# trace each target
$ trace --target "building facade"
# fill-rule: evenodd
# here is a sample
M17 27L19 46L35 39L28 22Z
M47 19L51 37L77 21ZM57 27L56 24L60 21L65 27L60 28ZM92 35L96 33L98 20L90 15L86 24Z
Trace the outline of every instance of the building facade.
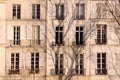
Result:
M119 32L120 28L119 21L119 4L120 6L119 0L17 0L19 1L13 0L0 0L0 10L2 11L0 14L0 28L1 26L0 33L0 50L1 52L0 57L1 61L0 68L0 80L119 80L120 72L120 49L119 51L120 45Z

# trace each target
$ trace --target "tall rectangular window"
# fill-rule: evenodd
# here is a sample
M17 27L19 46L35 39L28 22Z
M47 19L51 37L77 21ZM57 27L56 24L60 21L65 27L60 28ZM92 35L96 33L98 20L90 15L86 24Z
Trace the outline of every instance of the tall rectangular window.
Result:
M19 53L12 53L11 56L11 68L9 72L9 74L19 74Z
M13 19L20 19L21 17L21 5L19 4L14 4L13 7Z
M13 45L20 45L20 26L14 26L14 37L13 35L14 38Z
M57 27L56 28L56 34L55 38L56 44L63 44L63 27L59 26Z
M64 68L63 63L63 57L64 59L63 54L55 54L55 73L58 75L62 74L60 75L64 74L64 70L63 72Z
M81 27L76 27L76 45L83 45L84 44L83 33L84 30L83 27L79 26Z
M39 44L40 44L40 26L33 26L32 29L32 39L31 43L32 45Z
M39 71L39 53L31 53L31 73L38 73Z
M33 4L32 7L32 19L40 19L40 4Z
M76 74L80 75L84 75L84 64L83 60L84 62L84 58L83 54L76 54L76 59L75 70Z
M100 75L104 75L107 74L106 63L106 53L97 53L97 65L96 74Z
M107 11L107 6L105 6L109 4L103 3L97 3L96 5L97 7L97 11L96 9L97 14L97 18L107 18L107 13L108 9Z
M58 19L63 20L64 18L64 5L62 4L57 4L56 7L56 19Z
M81 4L76 4L76 14L75 18L79 20L85 19L85 4L83 3Z
M107 26L106 25L100 24L98 25L97 26L97 36L96 43L99 44L106 44L107 42L107 28L106 30Z

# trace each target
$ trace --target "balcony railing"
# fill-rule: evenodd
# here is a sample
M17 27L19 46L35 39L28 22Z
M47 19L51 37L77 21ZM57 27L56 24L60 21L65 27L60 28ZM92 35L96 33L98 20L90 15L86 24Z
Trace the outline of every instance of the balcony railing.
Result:
M64 75L65 73L65 69L61 68L62 69L55 69L55 74L58 75Z
M40 70L38 69L31 69L30 71L30 75L31 74L39 73Z
M56 19L60 20L64 20L65 18L65 16L63 15L59 15L61 16L56 15Z
M84 20L85 19L85 15L76 15L75 18L75 20Z
M107 44L107 39L95 39L96 44Z
M9 75L16 74L20 74L20 70L18 69L9 69L8 72Z
M20 46L21 44L21 40L10 40L10 46Z
M30 45L40 45L40 40L30 40Z
M62 43L57 43L54 41L52 41L51 46L64 46L65 45L65 41L62 41Z
M84 40L81 44L80 42L78 43L75 41L73 41L72 44L74 46L84 46L85 45L85 41Z
M73 73L73 74L78 75L85 75L85 69L75 69Z
M107 69L96 69L95 71L96 75L106 75L107 73Z

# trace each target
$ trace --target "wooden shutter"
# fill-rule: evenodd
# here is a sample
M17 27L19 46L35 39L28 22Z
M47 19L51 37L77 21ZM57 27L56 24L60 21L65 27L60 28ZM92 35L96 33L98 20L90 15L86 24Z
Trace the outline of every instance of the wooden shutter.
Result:
M45 26L40 26L40 40L45 40Z
M14 36L13 31L13 27L11 26L7 26L7 39L9 40L13 40L13 34Z
M32 26L28 25L27 26L27 39L32 39Z

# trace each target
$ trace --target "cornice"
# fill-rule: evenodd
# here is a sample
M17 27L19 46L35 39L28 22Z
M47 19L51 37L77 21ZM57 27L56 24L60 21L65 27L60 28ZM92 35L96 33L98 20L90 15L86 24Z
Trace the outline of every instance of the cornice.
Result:
M0 3L4 3L8 0L0 0Z

